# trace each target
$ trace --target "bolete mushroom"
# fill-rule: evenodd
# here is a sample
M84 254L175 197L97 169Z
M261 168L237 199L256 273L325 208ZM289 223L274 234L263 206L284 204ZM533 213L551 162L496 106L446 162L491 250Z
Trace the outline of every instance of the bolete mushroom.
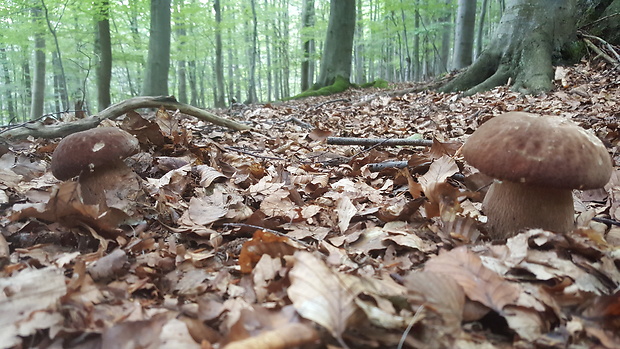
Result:
M602 142L594 135L566 119L560 117L542 116L521 112L509 112L491 119L479 127L467 140L462 149L465 160L481 172L495 178L483 201L483 211L487 215L490 234L495 239L504 239L525 228L540 228L556 232L568 232L574 228L574 213L572 189L591 189L603 187L610 179L612 168L611 158Z
M51 168L53 175L60 180L67 180L77 176L82 188L84 202L88 204L97 204L106 199L106 192L113 188L117 188L121 185L128 185L135 176L132 170L125 164L123 160L139 151L139 142L135 137L128 133L115 127L100 127L72 134L62 139L52 155Z

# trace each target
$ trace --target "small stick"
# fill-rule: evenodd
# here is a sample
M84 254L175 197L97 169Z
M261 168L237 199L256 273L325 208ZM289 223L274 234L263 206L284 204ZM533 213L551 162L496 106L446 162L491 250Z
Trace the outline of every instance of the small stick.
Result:
M386 146L433 146L433 140L415 139L370 139L366 138L346 137L327 137L327 144L338 145L353 145L372 146L380 144Z

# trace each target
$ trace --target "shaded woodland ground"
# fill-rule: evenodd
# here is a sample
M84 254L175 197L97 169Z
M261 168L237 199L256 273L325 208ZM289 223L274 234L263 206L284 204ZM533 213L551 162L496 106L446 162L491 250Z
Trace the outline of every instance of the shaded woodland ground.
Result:
M575 193L578 229L566 235L531 229L499 244L487 240L479 204L488 179L482 178L457 152L463 141L487 118L509 111L561 115L598 134L615 160L619 164L620 82L618 71L603 63L585 62L576 66L557 68L554 92L537 97L520 95L504 87L468 97L434 92L396 93L411 86L392 86L390 90L362 89L331 96L262 105L239 105L215 113L253 127L253 131L235 132L179 113L138 111L117 122L105 121L137 135L143 150L128 161L141 181L120 183L103 203L84 205L76 181L58 182L49 171L50 157L58 140L31 139L12 143L12 150L0 158L0 191L1 215L0 341L2 347L75 348L287 348L299 346L306 348L619 348L620 344L620 174L617 167L605 189ZM326 136L377 138L416 138L434 141L431 147L362 147L325 144ZM374 173L368 165L391 160L409 162L405 169L387 168Z

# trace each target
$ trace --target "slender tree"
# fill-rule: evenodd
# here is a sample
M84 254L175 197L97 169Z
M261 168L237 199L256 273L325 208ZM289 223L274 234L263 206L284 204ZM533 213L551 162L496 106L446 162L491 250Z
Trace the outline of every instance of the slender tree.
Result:
M226 103L225 102L224 77L224 68L222 54L222 20L220 0L214 0L213 6L215 14L216 25L215 28L215 67L216 83L215 102L215 106L220 108L225 107Z
M112 54L109 19L110 13L110 5L108 0L100 0L95 2L96 10L96 32L95 45L96 55L98 59L98 63L96 71L97 83L98 109L100 111L108 107L111 103L110 89L112 65Z
M2 63L3 78L5 85L5 97L7 101L7 109L9 120L15 121L16 113L13 92L11 77L9 70L9 65L6 53L6 47L0 47L0 60Z
M351 71L353 38L355 29L356 8L356 4L355 0L330 0L330 15L321 63L321 71L317 83L314 87L320 87L332 85L339 77L349 82Z
M311 61L314 49L314 40L310 34L309 36L308 30L314 26L315 20L314 0L304 0L302 6L302 50L303 54L301 68L301 90L304 91L308 89L312 84L313 78L311 72Z
M246 104L257 103L256 84L256 75L257 45L257 39L258 35L257 26L257 16L255 0L250 0L252 30L251 34L250 45L248 49L249 69L248 75L249 75L248 83L247 98L245 102Z
M458 11L456 20L455 37L454 50L453 67L456 69L460 69L469 66L472 62L474 38L475 26L475 20L476 0L459 0L458 5Z
M171 23L170 0L151 0L151 9L150 30L148 56L143 88L143 95L151 96L164 95L168 95L168 74L170 66L170 47Z
M482 51L483 43L483 34L486 16L488 4L488 0L483 0L482 3L481 7L482 7L479 18L479 23L477 32L476 45L476 56L479 56Z
M35 6L31 11L35 28L34 39L35 43L34 48L34 73L32 78L30 118L33 119L39 118L43 113L45 91L46 55L45 53L46 45L45 37L40 25L42 18L42 8Z
M62 107L57 107L57 111L64 110L68 110L69 103L68 98L67 82L60 45L57 32L57 26L53 25L49 15L49 12L44 0L41 0L41 7L43 11L47 25L55 44L55 50L53 53L53 60L55 87L57 91L58 99L55 103L61 103Z

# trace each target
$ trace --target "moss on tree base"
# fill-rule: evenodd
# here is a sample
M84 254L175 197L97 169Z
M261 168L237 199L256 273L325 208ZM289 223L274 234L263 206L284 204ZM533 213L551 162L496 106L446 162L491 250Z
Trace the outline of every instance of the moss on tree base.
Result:
M352 84L345 77L337 76L333 84L319 88L317 85L313 86L312 88L301 93L297 95L283 99L284 101L289 100L315 96L326 96L338 93L343 92L352 86L354 87L358 87L358 85ZM372 87L383 88L388 88L388 82L382 79L379 79L374 81L366 83L359 87L366 88Z

